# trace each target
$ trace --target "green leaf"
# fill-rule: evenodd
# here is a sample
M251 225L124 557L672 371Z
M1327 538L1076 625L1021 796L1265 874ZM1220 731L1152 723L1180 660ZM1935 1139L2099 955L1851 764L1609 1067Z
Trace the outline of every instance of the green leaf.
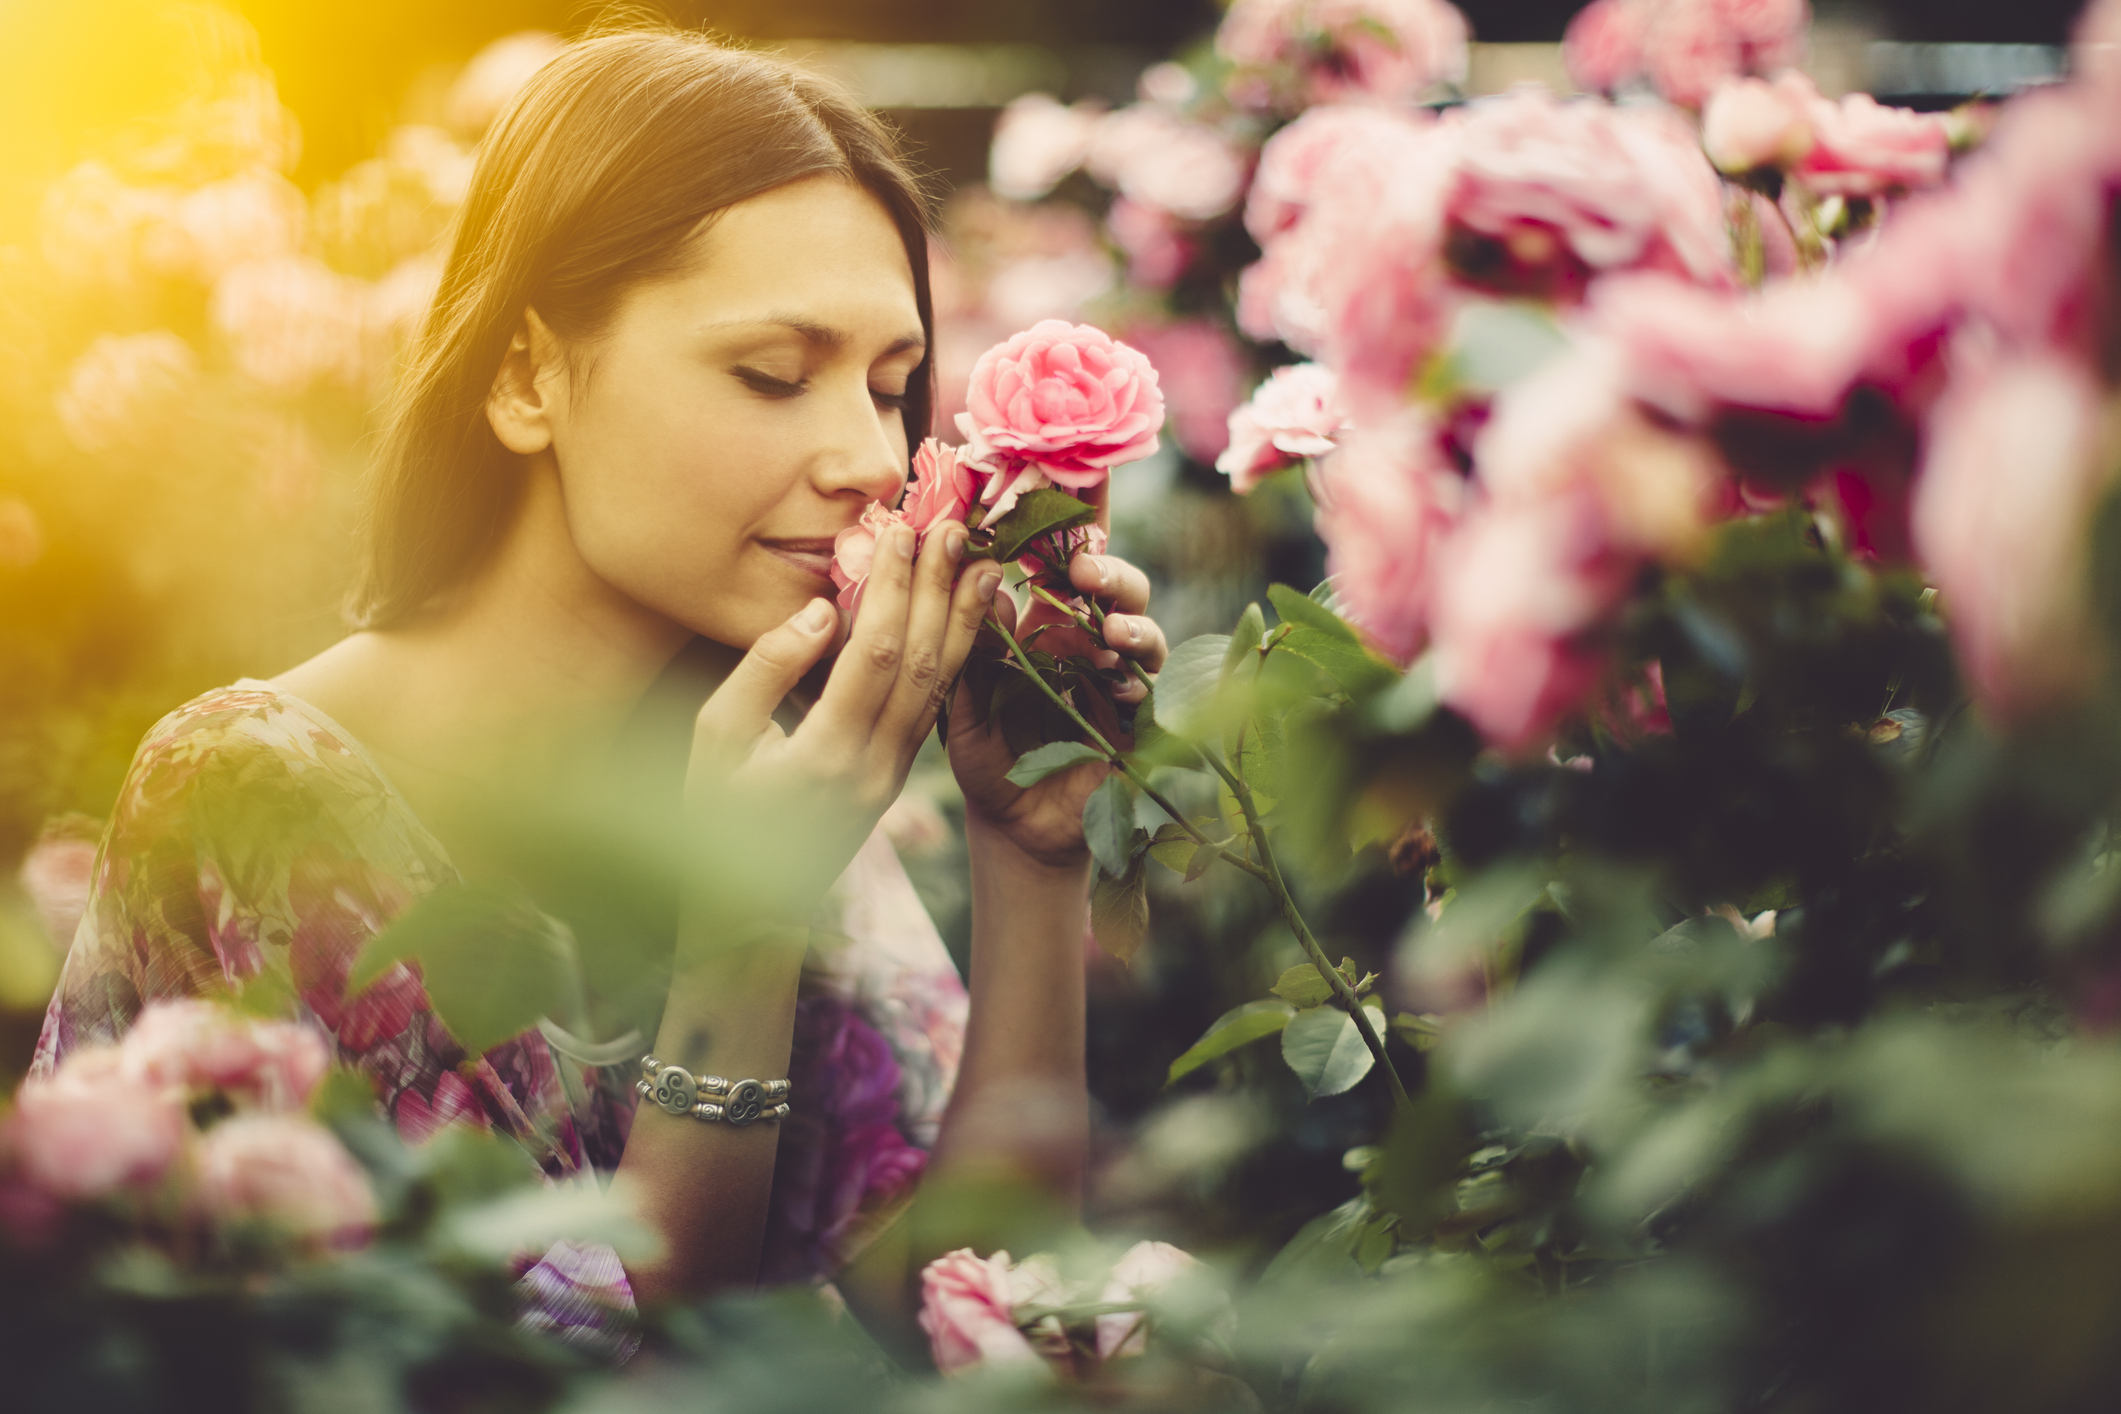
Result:
M1396 670L1362 646L1307 624L1295 624L1281 641L1281 648L1314 664L1328 673L1352 696L1368 694L1391 686L1400 677Z
M1274 993L1299 1008L1315 1007L1329 1000L1334 995L1331 985L1312 964L1303 964L1287 969L1271 989Z
M1456 318L1446 346L1457 386L1461 391L1498 392L1526 378L1572 349L1571 340L1544 308L1527 301L1472 301L1467 302Z
M1418 1015L1403 1013L1392 1018L1389 1029L1419 1052L1431 1051L1441 1043L1443 1034L1440 1020L1432 1014Z
M540 1017L573 1018L582 1008L582 989L574 938L562 923L543 912L518 888L494 883L471 883L441 889L419 901L365 945L348 974L347 992L350 999L399 962L417 962L435 1015L463 1048L475 1057L532 1027Z
M1083 818L1085 837L1094 858L1109 878L1120 879L1128 873L1136 826L1133 787L1123 776L1115 773L1096 789L1086 801Z
M1309 628L1352 645L1360 645L1360 636L1353 627L1323 604L1284 585L1276 584L1269 587L1268 597L1285 624Z
M1093 890L1091 905L1092 932L1102 951L1129 966L1146 939L1149 920L1146 869L1144 859L1136 856L1122 879L1100 879Z
M1166 1084L1175 1082L1208 1062L1219 1058L1244 1045L1281 1031L1298 1012L1289 1003L1277 999L1251 1002L1230 1011L1213 1023L1201 1039L1170 1064Z
M1177 825L1167 823L1157 830L1146 852L1175 873L1186 874L1198 849L1196 842Z
M1084 763L1104 759L1103 754L1087 744L1076 742L1054 742L1039 747L1021 756L1007 774L1006 779L1014 785L1027 788L1053 775Z
M653 1229L632 1211L631 1205L592 1186L541 1184L512 1192L489 1203L453 1212L439 1225L438 1244L498 1266L520 1252L541 1250L562 1239L604 1243L628 1261L651 1262L663 1254L663 1244Z
M1284 1059L1305 1087L1311 1100L1345 1092L1359 1082L1374 1065L1375 1058L1364 1042L1352 1016L1336 1008L1318 1007L1299 1012L1284 1028L1282 1046Z
M1223 675L1223 665L1232 639L1227 635L1213 634L1190 638L1173 649L1153 686L1154 720L1163 730L1194 742L1204 741L1215 730L1213 703Z
M1232 632L1222 666L1222 674L1226 677L1235 671L1245 657L1258 649L1265 632L1264 615L1259 605L1255 602L1247 605Z
M1023 495L1009 512L991 526L994 538L991 552L996 559L1007 562L1019 558L1031 543L1044 535L1090 523L1097 515L1096 508L1059 489L1047 487Z

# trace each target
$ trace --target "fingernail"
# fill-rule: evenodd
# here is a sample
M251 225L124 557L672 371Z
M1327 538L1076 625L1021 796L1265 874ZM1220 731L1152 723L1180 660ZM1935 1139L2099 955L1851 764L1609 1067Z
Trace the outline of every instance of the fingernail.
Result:
M821 631L831 622L834 616L834 606L822 597L811 601L797 618L797 626L804 631L813 633Z
M1104 557L1097 557L1096 563L1098 567L1100 587L1110 591L1115 585L1117 576L1115 567L1111 561Z
M1127 639L1130 644L1139 644L1145 639L1145 629L1140 619L1132 617L1125 617L1124 626Z
M991 603L996 596L1003 576L1000 570L996 569L983 574L976 588L977 593L982 603Z
M916 534L910 526L900 526L893 529L891 537L891 552L903 560L912 560L916 543Z
M946 530L944 538L944 549L947 556L952 562L956 562L961 556L967 538L966 533L961 527L953 525Z

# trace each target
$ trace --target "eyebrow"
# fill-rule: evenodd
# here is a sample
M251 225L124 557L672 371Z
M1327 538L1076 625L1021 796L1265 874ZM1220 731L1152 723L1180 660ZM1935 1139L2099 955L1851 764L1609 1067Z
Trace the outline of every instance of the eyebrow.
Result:
M704 326L702 331L735 328L780 327L790 330L814 347L829 350L839 350L850 340L848 334L844 331L795 314L770 313L758 317L720 321ZM889 357L905 352L917 350L925 352L928 342L922 335L906 335L896 340L886 348L882 356Z

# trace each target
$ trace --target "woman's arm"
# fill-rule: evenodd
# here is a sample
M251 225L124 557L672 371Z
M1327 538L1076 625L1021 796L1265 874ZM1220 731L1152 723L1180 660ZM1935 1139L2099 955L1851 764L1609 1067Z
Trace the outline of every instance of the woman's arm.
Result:
M966 822L972 886L970 1016L960 1073L932 1160L931 1181L988 1175L1031 1182L1071 1214L1079 1210L1088 1121L1085 1063L1084 941L1088 924L1089 858L1057 865L1036 860L992 824L971 813Z

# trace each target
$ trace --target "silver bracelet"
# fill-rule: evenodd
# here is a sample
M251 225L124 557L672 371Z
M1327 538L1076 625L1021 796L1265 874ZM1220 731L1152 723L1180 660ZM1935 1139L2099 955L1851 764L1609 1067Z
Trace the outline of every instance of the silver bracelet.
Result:
M779 1121L791 1114L791 1107L784 1102L792 1087L790 1081L729 1080L716 1075L695 1075L679 1066L664 1064L651 1054L642 1058L643 1078L636 1083L637 1093L674 1116L690 1116L704 1122L719 1122L741 1127L759 1121Z

